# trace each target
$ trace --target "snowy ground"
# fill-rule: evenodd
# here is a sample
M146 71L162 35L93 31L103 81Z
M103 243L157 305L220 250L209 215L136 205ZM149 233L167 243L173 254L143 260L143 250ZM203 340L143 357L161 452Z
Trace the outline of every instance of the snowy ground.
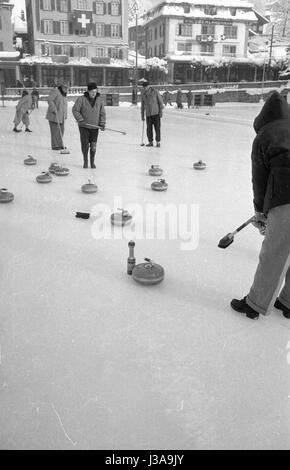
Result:
M70 111L64 140L72 153L63 157L50 150L50 139L44 104L30 116L32 133L11 133L15 102L0 109L1 167L0 187L6 187L16 196L13 203L0 205L1 224L0 237L1 272L0 319L0 390L1 394L0 433L0 449L290 449L290 354L290 324L275 308L269 316L252 321L232 311L229 304L233 297L240 298L247 294L256 268L262 237L251 225L237 235L233 244L224 251L216 246L218 241L252 215L250 153L253 136L252 121L262 105L226 104L191 111L166 108L162 122L162 145L161 149L141 147L140 107L107 108L107 126L127 131L126 136L108 131L100 134L96 170L82 169L78 131ZM157 286L143 287L126 274L127 239L94 239L92 231L96 218L85 220L74 218L75 211L95 212L98 203L107 204L113 211L114 197L122 198L124 207L131 202L145 208L148 203L199 204L199 242L197 248L191 251L181 250L180 240L136 240L135 255L139 264L147 256L163 266L166 274L163 282ZM70 176L55 177L50 185L36 184L35 177L58 158L70 168ZM167 192L153 192L149 187L154 178L147 175L150 164L160 164L169 187ZM83 194L79 189L89 178L99 186L99 192L93 195ZM30 168L22 163L29 153L38 159L38 165ZM192 164L201 158L208 164L205 171L193 171Z

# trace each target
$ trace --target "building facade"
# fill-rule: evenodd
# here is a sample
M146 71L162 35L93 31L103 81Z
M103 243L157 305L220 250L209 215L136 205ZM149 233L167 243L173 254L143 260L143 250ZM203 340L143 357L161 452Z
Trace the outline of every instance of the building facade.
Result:
M26 12L29 37L29 47L30 53L35 59L35 80L39 86L52 85L62 78L67 80L73 85L84 85L91 79L95 80L101 85L121 85L125 78L126 72L128 45L128 2L124 0L101 1L85 0L26 0ZM22 67L32 66L29 58L22 60Z
M222 69L224 64L223 80L229 79L229 73L236 79L236 68L235 63L241 65L247 57L249 30L252 26L255 30L258 21L258 17L254 10L253 5L241 0L198 0L194 2L167 0L161 2L142 17L146 44L146 58L154 57L165 58L168 62L168 82L185 83L191 81L202 81L206 78L204 74L212 71L215 65ZM219 79L211 72L211 80Z
M8 2L0 1L0 85L3 91L5 89L2 87L15 86L16 82L19 76L19 69L18 64L20 53L16 52L13 46L13 34L11 18L14 5Z

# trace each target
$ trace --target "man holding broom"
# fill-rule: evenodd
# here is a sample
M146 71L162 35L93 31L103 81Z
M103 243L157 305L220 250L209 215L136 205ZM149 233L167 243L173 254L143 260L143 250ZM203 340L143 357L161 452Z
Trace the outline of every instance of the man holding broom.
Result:
M96 168L95 163L95 158L99 129L103 131L105 130L106 116L104 105L102 101L100 93L98 93L98 88L96 82L90 82L87 86L87 90L84 95L78 98L77 99L72 109L73 114L79 126L80 137L82 153L83 153L83 168L88 168L88 151L90 147L90 165L92 169Z
M57 88L54 88L50 93L48 97L48 109L46 114L46 118L49 122L51 137L51 146L52 150L59 150L64 149L63 139L64 129L64 124L67 117L67 93L70 85L62 80Z
M254 121L254 128L257 134L254 140L252 148L252 178L254 198L255 219L253 223L265 237L260 251L258 264L253 283L247 296L240 300L234 298L231 302L231 307L235 310L246 315L249 319L258 319L260 314L267 315L273 306L281 311L284 317L290 319L290 108L284 97L275 90L266 101L261 111ZM280 292L283 281L284 285Z

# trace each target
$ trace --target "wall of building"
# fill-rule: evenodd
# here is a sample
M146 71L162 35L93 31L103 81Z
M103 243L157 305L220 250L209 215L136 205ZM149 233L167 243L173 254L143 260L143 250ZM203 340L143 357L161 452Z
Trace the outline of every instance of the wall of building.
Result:
M8 52L16 51L13 47L13 34L11 21L11 17L13 5L8 5L8 2L5 3L0 3L0 50Z
M33 53L37 55L44 55L46 52L49 55L59 55L64 54L75 57L86 57L90 59L93 57L110 57L123 59L127 59L127 45L128 41L127 14L128 5L126 0L99 1L87 0L67 0L67 11L60 11L61 0L26 0L27 14L28 25L32 25L34 32L34 42ZM91 25L83 29L74 18L75 11L79 14L83 14L85 20L92 18ZM100 4L104 6L103 15L96 9ZM116 11L117 14L113 14L113 6L119 5L120 9ZM114 37L115 32L112 29L118 29L118 34ZM50 11L44 8L50 4L51 6ZM30 9L32 9L32 20L31 18ZM100 36L96 31L101 31Z

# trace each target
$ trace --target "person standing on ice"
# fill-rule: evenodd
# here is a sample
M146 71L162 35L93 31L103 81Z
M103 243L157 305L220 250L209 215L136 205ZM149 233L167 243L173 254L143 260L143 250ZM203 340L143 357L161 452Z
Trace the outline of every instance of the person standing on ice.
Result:
M179 88L177 92L176 97L177 108L179 109L183 109L182 98L182 90Z
M231 300L231 307L235 310L246 315L249 319L258 319L260 314L266 315L273 306L282 311L284 317L290 319L290 108L283 96L275 90L266 101L261 111L254 121L254 128L257 134L253 142L251 160L252 158L252 179L254 199L255 219L252 224L259 229L261 233L265 235L259 256L259 261L251 288L247 296L240 300L235 299ZM285 285L279 294L283 280Z
M21 132L21 129L17 129L17 126L20 124L21 120L23 124L26 127L25 132L32 132L29 128L30 122L29 115L29 111L32 107L32 100L27 90L23 90L22 95L22 96L16 106L16 113L13 122L14 122L14 126L13 131L17 133Z
M161 120L163 112L163 100L161 95L158 90L150 86L149 87L149 83L146 79L142 84L144 90L141 96L141 118L143 122L146 115L147 132L148 144L145 145L148 147L153 147L153 126L155 131L156 147L160 147L161 137Z
M49 95L47 100L48 102L48 107L46 115L46 118L49 122L51 137L51 146L52 150L60 150L64 148L63 140L65 119L67 119L67 93L69 88L69 84L63 81L60 85L52 90Z
M39 106L38 104L39 98L39 94L38 90L34 87L31 93L32 101L33 108L37 108L38 110Z
M90 164L91 168L95 169L95 158L97 142L98 138L99 128L103 131L105 130L106 120L106 113L96 82L90 82L87 86L87 90L84 95L78 98L77 99L72 109L73 114L79 126L80 137L82 153L83 153L83 168L88 168L88 151L90 147Z
M193 97L192 91L190 90L189 90L186 95L187 97L188 108L189 110L192 105Z

